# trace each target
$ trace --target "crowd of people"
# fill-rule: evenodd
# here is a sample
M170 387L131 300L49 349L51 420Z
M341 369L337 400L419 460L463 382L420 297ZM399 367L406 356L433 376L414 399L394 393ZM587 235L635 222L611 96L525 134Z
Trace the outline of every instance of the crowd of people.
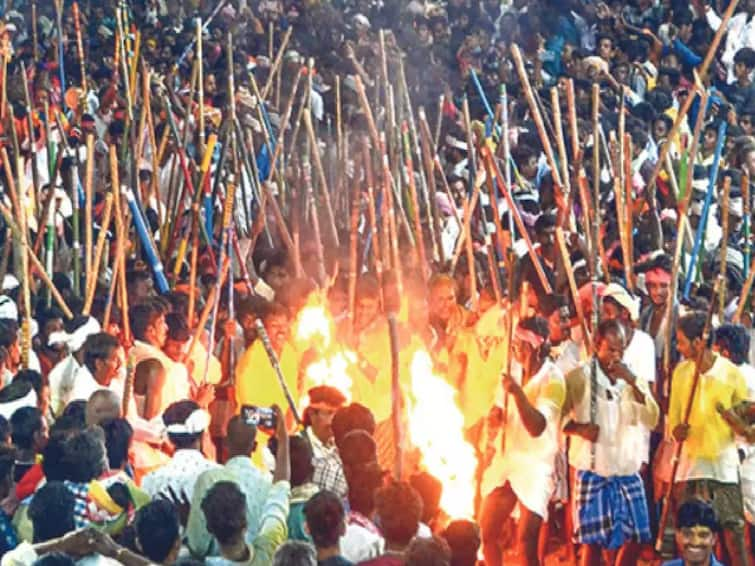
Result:
M513 563L752 565L755 540L755 352L753 304L752 201L755 183L755 1L403 0L6 0L0 4L0 546L1 564L169 564L491 566ZM444 472L471 464L470 500L449 507L455 489ZM442 383L421 389L416 377L425 358ZM413 408L423 395L437 412L421 424ZM457 433L467 452L450 437L420 442L419 426L438 436ZM451 405L433 391L451 387Z

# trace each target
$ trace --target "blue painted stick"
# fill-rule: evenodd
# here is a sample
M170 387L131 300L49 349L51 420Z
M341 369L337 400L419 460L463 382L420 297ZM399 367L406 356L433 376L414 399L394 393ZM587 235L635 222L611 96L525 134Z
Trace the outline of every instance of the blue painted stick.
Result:
M702 214L695 237L694 247L691 255L686 276L683 297L688 298L690 292L698 257L707 225L707 221L710 207L719 169L721 156L724 146L727 123L722 121L718 129L718 136L714 156L714 160L709 180L709 184L704 203Z
M129 188L126 191L126 197L131 212L135 227L147 256L148 261L153 271L158 288L161 294L167 293L170 289L165 275L163 265L156 251L153 247L147 231L147 227L139 206L136 201L133 190Z

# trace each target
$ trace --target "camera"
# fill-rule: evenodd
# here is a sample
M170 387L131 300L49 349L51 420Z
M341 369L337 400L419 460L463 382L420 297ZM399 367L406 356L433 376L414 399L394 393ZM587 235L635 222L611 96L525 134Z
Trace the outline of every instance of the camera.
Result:
M256 426L258 428L273 431L277 429L277 420L276 415L273 409L268 407L261 407L246 405L241 408L241 414L247 424Z

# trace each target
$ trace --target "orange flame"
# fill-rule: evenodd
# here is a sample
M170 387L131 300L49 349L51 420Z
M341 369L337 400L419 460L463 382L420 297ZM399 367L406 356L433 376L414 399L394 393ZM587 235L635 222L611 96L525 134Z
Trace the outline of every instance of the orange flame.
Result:
M337 344L332 340L335 333L335 323L325 307L321 296L317 293L313 293L309 298L305 307L300 311L295 325L294 337L301 352L313 348L317 351L318 355L317 359L308 365L305 374L306 378L305 391L312 387L320 385L328 385L339 389L349 401L351 400L352 378L350 373L357 360L356 355L351 351ZM302 401L305 407L309 400L305 397Z
M421 453L423 466L443 484L443 491L440 506L449 516L455 518L472 518L474 513L474 502L477 461L473 447L464 439L464 418L456 399L456 390L444 379L433 372L432 361L428 352L420 350L414 354L410 367L411 387L408 400L410 437L413 444Z

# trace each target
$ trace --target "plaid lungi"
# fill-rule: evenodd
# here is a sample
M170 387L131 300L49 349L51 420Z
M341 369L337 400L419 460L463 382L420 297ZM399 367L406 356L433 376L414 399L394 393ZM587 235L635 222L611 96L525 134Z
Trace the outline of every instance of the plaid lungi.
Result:
M633 539L643 543L651 541L651 534L645 489L639 474L605 478L589 471L578 471L576 476L575 493L576 504L574 514L575 534L576 542L583 544L595 544L610 549L616 549Z

